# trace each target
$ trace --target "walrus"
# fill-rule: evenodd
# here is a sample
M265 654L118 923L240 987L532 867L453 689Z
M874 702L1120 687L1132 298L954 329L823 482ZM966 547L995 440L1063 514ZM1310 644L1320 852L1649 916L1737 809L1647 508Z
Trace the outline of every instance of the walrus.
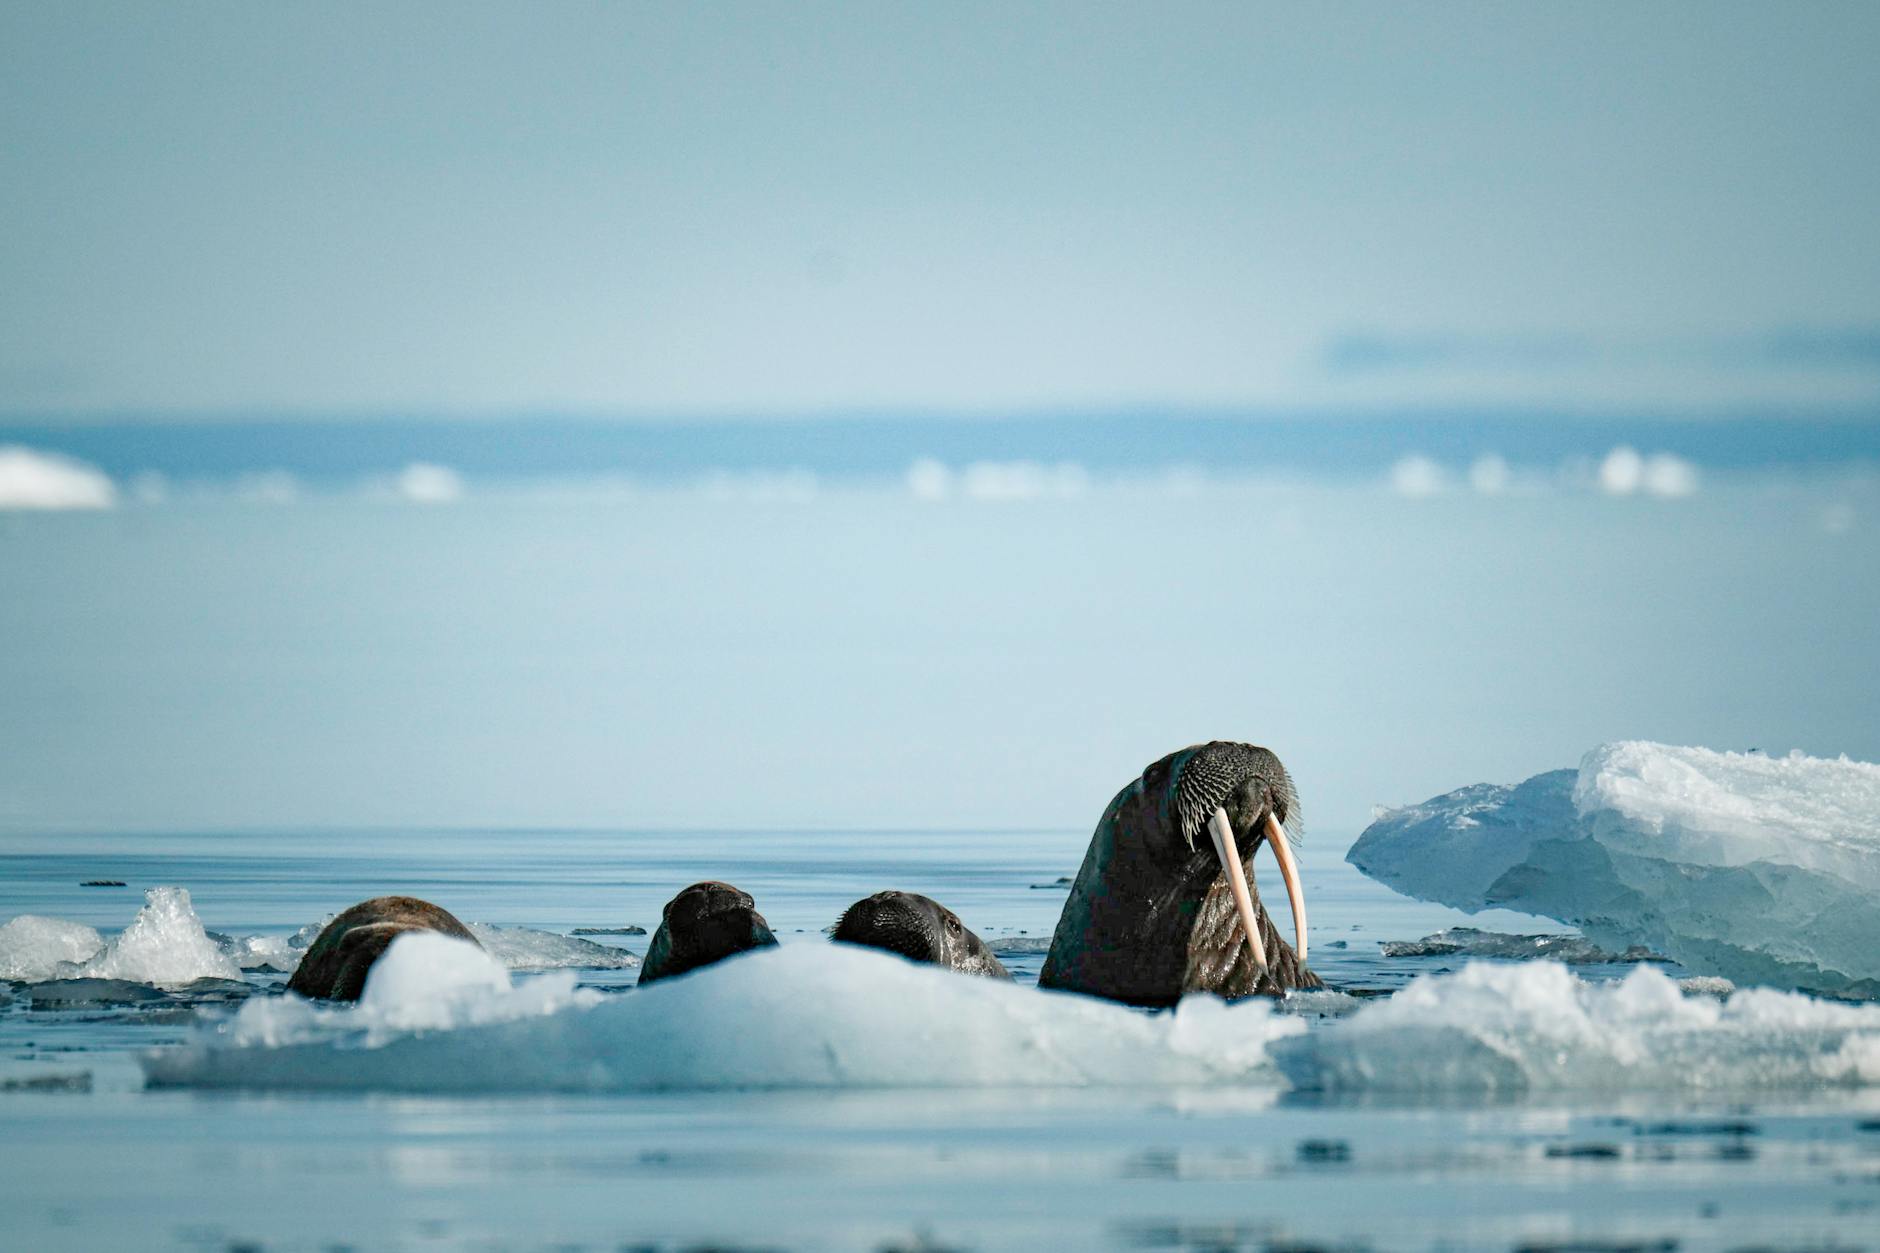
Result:
M1298 814L1295 784L1273 752L1251 744L1217 741L1182 749L1151 764L1113 799L1099 821L1059 921L1038 984L1148 1007L1170 1006L1187 992L1204 991L1231 998L1324 986L1305 964L1307 927L1304 897L1284 824ZM1284 943L1261 904L1250 863L1263 842L1272 848L1290 899L1297 949Z
M472 933L451 913L422 899L405 896L387 896L369 899L342 912L319 933L304 955L288 983L287 990L308 998L356 1002L363 990L369 970L396 937L411 931L432 931L478 944Z
M975 933L968 929L952 911L925 896L901 891L882 891L855 903L845 911L832 934L832 940L879 948L919 962L934 964L962 973L1009 980L1012 976Z
M732 885L716 881L704 881L685 888L663 906L662 919L649 944L638 982L641 986L665 978L676 976L749 950L778 944L763 916L756 911L753 897Z

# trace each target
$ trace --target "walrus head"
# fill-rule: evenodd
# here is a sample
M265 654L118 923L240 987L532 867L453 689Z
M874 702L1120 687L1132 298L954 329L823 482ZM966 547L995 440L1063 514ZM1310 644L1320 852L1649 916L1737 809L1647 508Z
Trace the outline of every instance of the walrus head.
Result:
M681 974L752 949L777 945L776 939L748 893L724 882L704 881L685 888L664 905L661 922L650 942L638 982L642 985Z
M1008 979L1010 974L975 933L966 928L955 913L924 895L897 891L882 891L855 903L842 915L831 937L836 941L879 948L919 962L939 965L961 973Z
M360 996L371 968L397 936L413 931L433 931L478 944L473 934L451 913L421 899L404 896L386 896L362 902L337 915L310 944L286 987L288 991L311 998L355 1002Z
M1297 826L1298 800L1293 781L1275 754L1256 745L1218 741L1179 750L1152 764L1114 799L1099 823L1058 925L1040 985L1076 990L1139 1004L1168 1005L1190 990L1230 996L1322 985L1305 965L1307 924L1303 894L1286 827ZM1250 864L1262 844L1272 848L1290 900L1296 947L1286 946L1263 909Z

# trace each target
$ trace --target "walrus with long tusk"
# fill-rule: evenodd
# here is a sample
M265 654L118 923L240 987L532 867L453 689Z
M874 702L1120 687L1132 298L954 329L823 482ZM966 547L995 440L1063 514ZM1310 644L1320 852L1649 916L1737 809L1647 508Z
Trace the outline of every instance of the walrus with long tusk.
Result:
M729 883L706 881L687 886L664 906L660 923L650 942L638 982L641 986L666 978L673 977L752 949L778 944L764 917L756 911L753 897Z
M1279 759L1264 747L1217 740L1181 750L1156 761L1115 797L1100 820L1061 916L1039 982L1041 987L1075 991L1142 1006L1168 1006L1188 992L1205 991L1229 998L1324 986L1306 966L1307 927L1304 897L1284 824L1298 815L1295 787ZM1281 939L1260 901L1250 865L1262 843L1272 848L1290 901L1297 949Z
M361 996L369 970L398 936L412 931L432 931L478 944L473 934L451 913L422 899L405 896L385 896L364 901L337 915L311 943L287 985L287 990L309 998L354 1002Z
M832 940L879 948L922 963L934 964L962 973L1010 980L1010 973L976 934L966 927L955 913L924 895L898 891L882 891L855 903L843 914L832 934Z

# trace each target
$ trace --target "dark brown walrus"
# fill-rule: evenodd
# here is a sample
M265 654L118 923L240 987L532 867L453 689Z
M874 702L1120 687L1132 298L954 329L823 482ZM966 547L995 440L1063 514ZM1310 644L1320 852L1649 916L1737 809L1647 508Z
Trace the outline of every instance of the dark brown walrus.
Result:
M777 945L776 939L748 893L724 882L706 881L685 888L664 906L661 921L648 947L638 982L643 985L681 974L752 949Z
M347 1001L358 1000L371 967L397 936L414 931L432 931L478 944L471 932L452 914L421 899L405 896L387 896L367 900L344 911L325 927L308 948L287 986L287 990L308 998Z
M1010 980L1011 975L976 934L966 928L955 913L924 895L897 891L883 891L855 903L842 915L831 937L836 941L880 948L915 961L939 965L958 972Z
M1142 1006L1170 1006L1187 992L1205 991L1229 998L1324 986L1306 966L1306 916L1302 889L1283 825L1298 814L1295 786L1274 753L1255 745L1217 741L1180 750L1155 762L1116 796L1100 820L1056 928L1039 986L1080 992ZM1292 906L1297 952L1280 938L1253 886L1251 862L1263 842L1273 848Z

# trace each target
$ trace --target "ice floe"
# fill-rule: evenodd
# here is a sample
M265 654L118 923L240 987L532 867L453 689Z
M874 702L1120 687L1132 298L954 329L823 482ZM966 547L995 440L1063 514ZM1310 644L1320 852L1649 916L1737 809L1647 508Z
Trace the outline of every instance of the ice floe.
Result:
M1640 944L1697 971L1736 981L1868 997L1880 996L1880 766L1847 760L1715 751L1631 741L1602 746L1587 754L1578 770L1551 771L1514 786L1476 785L1386 814L1368 828L1346 856L1366 874L1410 895L1467 910L1504 906L1578 925L1593 942L1612 949Z
M640 966L640 959L624 949L579 938L522 927L499 927L472 922L468 927L485 949L509 970L590 969L625 969Z
M145 892L145 904L130 925L75 971L73 977L122 980L161 986L179 986L205 978L240 980L241 970L206 933L194 911L188 890L180 887L154 887Z
M298 934L293 937L274 935L232 936L208 931L209 937L225 955L242 970L291 974L297 966L311 937L295 944Z
M62 970L69 972L99 953L106 946L103 937L95 928L74 922L32 915L19 915L0 926L0 980L38 982L61 977Z
M1230 1005L1206 996L1188 998L1173 1013L1147 1014L1093 999L968 978L863 948L798 944L748 954L646 989L609 997L575 988L569 972L515 981L491 959L459 941L424 935L400 938L374 971L358 1007L322 1007L290 997L255 999L179 1048L145 1056L144 1073L153 1085L451 1093L764 1088L1089 1086L1134 1087L1232 1086L1333 1092L1506 1094L1534 1090L1733 1090L1880 1084L1880 1009L1767 990L1689 997L1664 973L1644 965L1619 982L1585 983L1559 963L1471 964L1458 974L1423 977L1389 1000L1320 1002L1285 1013L1263 998Z
M64 920L22 914L0 927L0 979L34 983L56 980L111 980L174 988L204 979L240 980L241 967L202 927L185 888L163 886L146 890L145 903L125 931L107 941L95 928Z
M1622 953L1613 953L1594 944L1582 936L1567 934L1509 934L1485 931L1467 926L1447 929L1415 941L1385 941L1379 946L1385 957L1413 957L1454 956L1494 958L1509 960L1552 960L1574 965L1619 963L1661 960L1641 946L1632 946Z
M596 1004L599 994L572 992L572 975L552 975L501 987L486 975L439 1014L435 998L425 997L430 1030L401 1033L385 1018L395 1007L373 995L386 962L408 960L402 937L375 968L358 1008L324 1010L290 998L251 1003L227 1022L176 1050L146 1057L145 1072L154 1084L453 1092L758 1088L1051 1086L1277 1082L1265 1045L1306 1028L1299 1018L1278 1015L1264 1002L1230 1006L1202 997L1172 1014L1149 1016L1110 1003L956 975L861 947L798 944L752 953ZM411 953L400 987L444 977L418 965L430 953Z
M1685 995L1676 982L1651 966L1641 966L1621 981L1582 982L1558 962L1472 963L1457 974L1426 977L1307 1038L1279 1041L1273 1050L1277 1063L1295 1088L1332 1092L1507 1094L1541 1090L1717 1090L1880 1085L1880 1007L1829 1002L1796 993L1760 989L1737 992L1726 999Z

